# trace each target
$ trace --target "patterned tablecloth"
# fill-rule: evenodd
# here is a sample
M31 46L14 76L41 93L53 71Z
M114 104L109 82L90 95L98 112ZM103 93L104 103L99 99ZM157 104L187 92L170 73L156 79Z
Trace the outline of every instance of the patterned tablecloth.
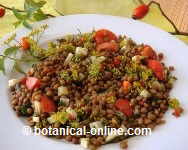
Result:
M95 0L95 2L92 0L93 1L83 0L59 0L57 1L61 1L62 5L60 9L62 9L64 14L85 13L85 12L98 13L99 13L122 16L126 17L130 17L133 10L138 4L135 0ZM173 31L173 27L171 25L161 14L157 6L152 6L149 13L142 21L147 22L145 23L151 24L160 28L166 31ZM0 19L0 38L5 35L5 34L14 30L14 28L12 25L16 20L12 13L9 11L7 11L6 16ZM0 0L0 4L3 4L7 6L22 9L24 0ZM54 9L55 5L55 0L47 0L47 4L45 5L44 10L46 13L50 13L54 15L58 15ZM182 40L186 43L188 43L188 37L182 36L177 36L178 38ZM88 8L90 7L94 7L92 9ZM146 2L150 0L145 0Z

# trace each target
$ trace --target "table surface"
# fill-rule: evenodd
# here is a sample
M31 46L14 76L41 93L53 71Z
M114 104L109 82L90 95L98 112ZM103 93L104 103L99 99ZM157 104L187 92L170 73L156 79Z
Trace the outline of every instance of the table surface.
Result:
M188 0L155 0L155 1L160 3L162 8L164 11L174 22L180 31L188 32L188 10L187 12L188 8Z
M119 16L130 17L134 8L138 5L138 1L137 3L136 0L127 1L123 0L103 0L104 1L98 0L93 1L83 0L57 0L64 4L61 5L64 14L85 13L87 13L88 11L84 9L90 8L89 7L91 5L96 8L92 8L92 11L90 11L89 12L93 12L106 14L115 15ZM161 3L163 8L167 7L168 5L170 11L168 12L170 17L175 20L176 23L179 28L184 31L187 30L188 32L188 26L186 26L186 20L183 18L187 17L188 19L188 11L185 11L188 7L184 7L181 10L179 6L175 14L174 10L176 7L177 1L187 1L185 6L188 6L188 1L186 0L171 0L174 7L170 7L170 4L166 2L168 1L166 0L155 0L160 2ZM158 8L158 7L153 5L150 10L148 14L145 18L141 20L149 24L151 24L160 28L166 31L174 31L173 27L171 25L161 14ZM6 34L14 30L12 23L16 22L16 20L12 13L9 11L7 11L6 15L7 16L0 19L0 38ZM13 7L21 9L23 8L23 4L24 0L0 0L0 3L10 7ZM45 4L44 10L45 12L50 13L54 15L58 15L56 11L54 10L55 6L55 0L48 0L46 6ZM177 36L178 38L182 40L186 43L188 43L188 37L184 36ZM178 13L183 17L179 17L179 15L177 15L177 11L179 11ZM145 2L149 2L149 0L144 0ZM116 7L114 7L114 1L115 1ZM98 7L99 2L100 3L100 7ZM87 4L88 7L86 7ZM110 9L113 8L115 9Z

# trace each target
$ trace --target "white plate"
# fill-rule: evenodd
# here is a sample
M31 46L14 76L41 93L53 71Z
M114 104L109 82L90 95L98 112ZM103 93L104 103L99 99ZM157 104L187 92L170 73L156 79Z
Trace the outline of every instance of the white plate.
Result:
M72 16L59 17L43 21L34 25L43 24L48 24L49 28L42 37L41 42L43 44L49 41L70 33L78 33L77 28L82 32L90 32L93 28L97 29L104 28L110 29L117 34L124 34L130 37L138 43L146 43L150 45L160 52L163 52L165 56L165 63L168 65L174 65L176 69L175 73L178 78L175 87L171 93L172 96L179 98L185 110L183 116L177 119L171 115L171 112L167 112L165 116L167 123L164 125L160 126L153 132L151 136L143 137L134 137L129 140L129 150L184 150L187 148L188 130L188 116L187 112L188 108L188 60L188 47L182 42L177 39L173 36L159 29L141 22L119 17L100 15L70 15ZM60 141L56 141L40 136L23 136L21 131L24 124L17 118L9 105L7 82L9 80L5 77L1 76L0 81L0 129L0 149L5 150L44 150L70 150L83 149L79 146L78 146ZM118 144L111 144L103 147L100 149L116 150L120 149ZM18 39L25 35L29 31L26 29L17 30Z

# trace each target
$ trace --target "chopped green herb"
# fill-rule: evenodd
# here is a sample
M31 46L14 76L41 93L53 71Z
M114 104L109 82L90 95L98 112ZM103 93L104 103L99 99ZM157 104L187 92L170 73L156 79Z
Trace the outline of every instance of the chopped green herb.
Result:
M74 46L71 44L63 44L60 46L60 50L65 50L69 52L74 52L75 50L75 46Z
M20 111L21 115L25 116L28 115L27 110L30 106L31 105L23 105L20 107Z
M70 123L71 127L74 128L78 128L79 127L79 123L76 121L74 121Z
M139 81L135 81L134 83L133 81L133 89L135 89L139 94L143 89L143 88L140 82Z
M114 68L113 67L112 72L115 77L120 77L122 74L120 70L116 68Z
M149 69L145 69L141 71L140 72L140 78L145 81L153 77L153 72Z
M78 109L77 111L76 109L77 116L79 120L82 120L84 116L85 117L84 113L85 114L83 109Z
M68 72L69 71L63 70L60 74L61 78L62 78L67 81L70 81L72 79Z
M85 42L87 43L84 43L84 47L88 49L93 49L94 48L93 43L89 42Z
M68 113L63 111L64 112L58 112L53 114L48 118L48 122L52 124L53 123L60 122L58 123L65 124L68 120Z
M98 78L100 74L101 66L101 64L99 63L92 63L89 67L89 76L93 78Z
M169 107L174 109L175 108L176 108L180 106L179 100L175 98L171 99L170 99L169 103Z
M109 96L108 98L107 96L106 102L109 104L114 104L116 100L116 97L114 96Z
M74 55L72 59L73 62L75 63L79 63L81 61L81 57L77 55Z
M73 79L73 80L77 81L80 80L79 77L79 69L78 71L79 67L80 66L73 64L71 67L71 71L72 75L71 75Z
M30 49L30 50L33 56L36 57L41 58L45 57L45 50L39 46L37 42L34 40L30 38L29 37Z
M120 43L120 48L121 48L125 46L127 46L128 40L127 39L123 39Z

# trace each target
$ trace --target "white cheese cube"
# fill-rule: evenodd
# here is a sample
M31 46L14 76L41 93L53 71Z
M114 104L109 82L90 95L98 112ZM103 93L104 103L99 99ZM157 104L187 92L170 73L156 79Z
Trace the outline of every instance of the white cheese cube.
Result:
M136 62L140 62L141 58L140 57L142 56L136 55L132 57L132 61Z
M70 100L69 98L63 96L63 97L60 98L60 102L62 102L67 106L69 104Z
M145 56L136 55L132 57L132 61L137 62L135 63L140 63L142 59L143 61L144 57Z
M95 129L103 128L102 122L100 121L95 121L97 122L90 123L90 128L97 128Z
M97 57L95 56L91 56L90 59L92 63L95 63Z
M32 120L33 118L33 122L40 122L40 118L35 116L33 116Z
M87 149L89 146L89 138L81 138L80 140L80 144L82 147Z
M101 62L105 61L106 57L102 56L98 57L96 61L98 62L96 63L103 63Z
M58 88L58 96L67 95L69 94L68 89L67 87L61 86Z
M19 81L18 79L12 79L8 81L8 86L11 87L15 86Z
M141 91L140 96L143 96L145 98L149 98L151 95L148 91L144 89L145 90Z
M75 54L81 56L86 56L88 53L88 49L87 48L77 47L76 50Z

